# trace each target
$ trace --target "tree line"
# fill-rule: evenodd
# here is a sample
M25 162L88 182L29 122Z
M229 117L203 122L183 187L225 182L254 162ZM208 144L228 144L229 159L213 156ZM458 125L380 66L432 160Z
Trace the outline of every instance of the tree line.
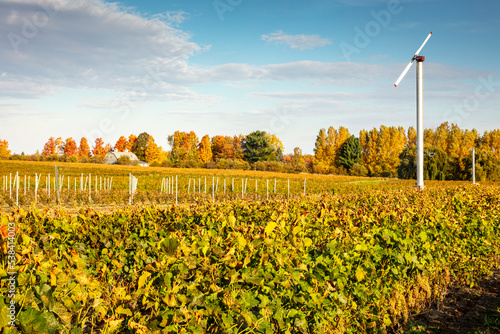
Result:
M320 129L315 142L314 155L304 155L298 146L290 153L285 155L282 141L274 134L258 131L245 135L224 136L218 135L212 137L205 135L200 140L195 132L184 132L178 131L167 137L171 150L165 150L156 144L154 138L145 132L138 135L121 136L113 146L98 137L91 146L86 138L81 138L79 144L72 138L65 139L50 137L44 146L42 153L29 156L10 153L7 140L0 140L0 158L7 159L46 160L76 162L90 162L101 163L108 152L113 151L135 153L138 158L154 166L194 168L249 169L285 172L305 172L362 176L416 178L416 131L413 127L407 128L381 125L379 129L361 130L357 136L352 135L346 127ZM470 179L472 166L471 148L476 147L476 171L478 180L500 180L500 130L486 131L482 136L475 130L460 129L457 125L446 122L435 129L424 129L424 178L435 180L461 180ZM125 164L131 162L127 159L118 162Z

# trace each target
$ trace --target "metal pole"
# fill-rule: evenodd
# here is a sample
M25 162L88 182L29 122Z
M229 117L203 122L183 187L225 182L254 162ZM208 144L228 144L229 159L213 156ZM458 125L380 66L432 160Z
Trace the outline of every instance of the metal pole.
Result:
M417 74L417 187L420 191L424 189L424 139L423 116L423 65L424 57L416 57L417 62L416 66Z

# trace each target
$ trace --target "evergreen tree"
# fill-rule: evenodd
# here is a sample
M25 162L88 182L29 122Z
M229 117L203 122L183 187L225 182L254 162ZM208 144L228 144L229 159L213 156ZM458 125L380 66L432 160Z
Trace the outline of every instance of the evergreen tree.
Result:
M338 160L340 165L345 167L348 171L354 164L358 164L362 162L362 148L359 139L352 135L343 143L340 149L339 156Z
M273 160L275 152L273 148L270 144L269 139L264 131L255 131L246 136L243 142L243 153L245 158L248 162L253 163L259 161L269 161Z

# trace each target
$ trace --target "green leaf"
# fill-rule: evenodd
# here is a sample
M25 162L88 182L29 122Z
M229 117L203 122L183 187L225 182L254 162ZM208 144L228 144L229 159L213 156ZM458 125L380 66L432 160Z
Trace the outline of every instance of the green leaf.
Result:
M56 318L53 313L48 312L44 312L33 309L29 309L20 313L18 317L20 328L27 334L42 334L40 333L55 334L60 326Z
M425 242L427 239L427 235L425 231L422 231L419 235L420 238L422 242Z

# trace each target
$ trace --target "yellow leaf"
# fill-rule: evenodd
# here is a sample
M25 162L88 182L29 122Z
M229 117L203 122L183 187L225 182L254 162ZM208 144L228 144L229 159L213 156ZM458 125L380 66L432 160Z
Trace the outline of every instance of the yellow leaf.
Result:
M357 267L355 275L356 275L356 279L359 281L363 280L365 278L365 274L364 270L360 267Z
M138 289L141 289L145 284L148 277L151 276L151 273L147 272L143 272L143 274L139 277L138 284Z
M246 246L247 242L245 238L243 236L239 236L237 239L240 249L242 249Z
M51 285L51 286L55 286L57 285L57 281L56 276L54 273L50 273Z
M306 247L310 247L312 244L312 240L309 238L305 238L304 241L304 246Z
M277 225L277 223L273 221L272 221L268 223L265 229L264 233L267 235L268 235L273 232L273 231Z
M295 235L301 232L302 231L302 227L299 225L297 226L295 226L292 231L293 235Z

